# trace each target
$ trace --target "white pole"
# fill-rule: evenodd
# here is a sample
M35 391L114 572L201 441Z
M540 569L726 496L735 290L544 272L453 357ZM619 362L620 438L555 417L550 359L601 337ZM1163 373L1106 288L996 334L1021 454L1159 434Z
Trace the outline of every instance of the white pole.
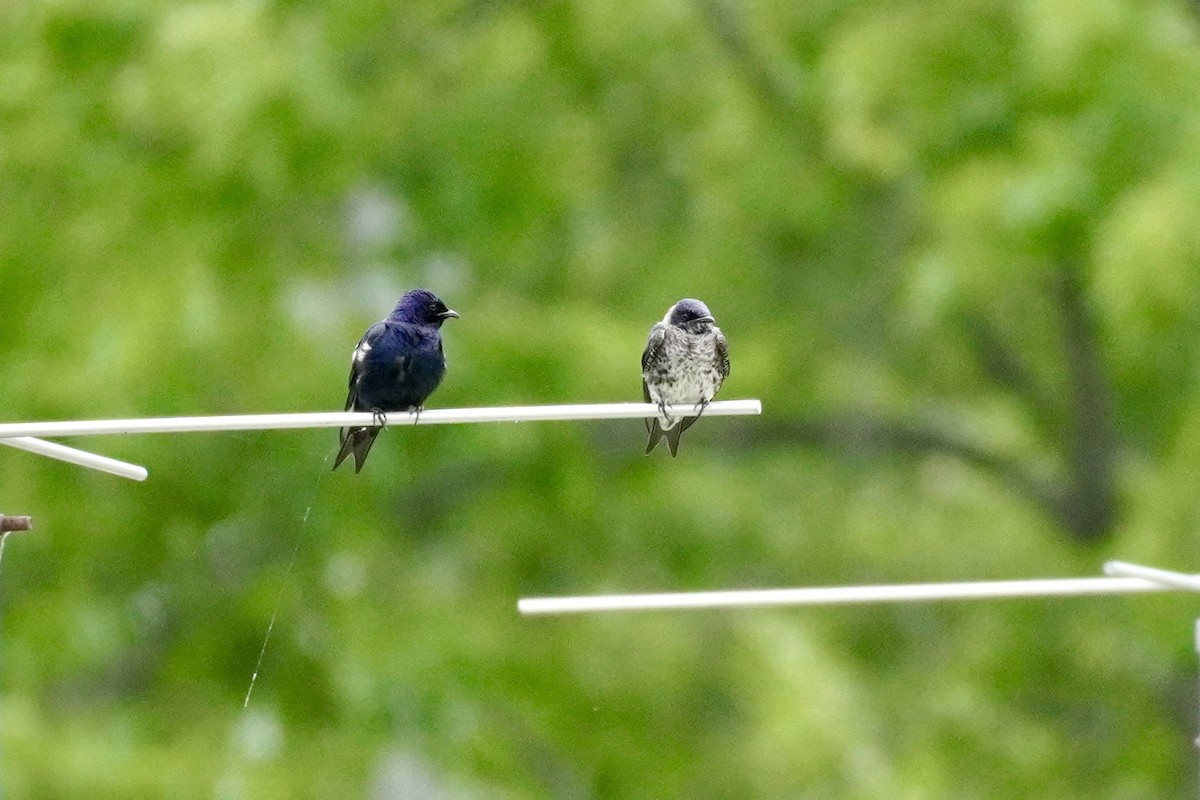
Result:
M1194 634L1194 645L1197 655L1200 656L1200 619L1197 619L1195 623ZM1194 740L1193 745L1200 750L1200 736L1197 736ZM1200 683L1198 683L1198 687L1200 687Z
M137 481L144 481L148 475L147 470L141 466L94 454L59 444L30 437L0 438L0 444L126 478Z
M778 606L793 606L872 603L1113 594L1165 591L1170 589L1160 583L1136 578L1073 578L918 584L881 585L721 591L681 593L639 594L533 598L519 599L518 612L527 615L540 615L590 612Z
M143 433L163 433L318 428L369 426L376 422L369 412L317 412L304 413L47 422L11 423L0 424L0 439L30 436L62 436ZM548 421L622 419L648 418L658 414L657 406L645 403L593 404L437 409L422 410L418 416L411 412L395 412L387 415L388 425ZM711 417L761 414L761 401L754 400L712 401L703 412L704 417ZM695 407L686 405L667 406L667 412L673 416L696 415Z
M1118 561L1110 561L1105 563L1103 567L1105 574L1115 576L1134 577L1158 583L1168 587L1194 591L1200 591L1200 576L1187 574Z

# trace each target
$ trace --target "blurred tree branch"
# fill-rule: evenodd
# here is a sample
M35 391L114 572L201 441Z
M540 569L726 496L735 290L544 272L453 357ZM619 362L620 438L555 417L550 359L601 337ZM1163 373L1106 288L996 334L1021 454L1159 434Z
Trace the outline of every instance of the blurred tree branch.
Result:
M1058 505L1059 522L1076 538L1087 541L1099 539L1108 533L1115 521L1117 508L1114 468L1115 453L1118 445L1114 425L1112 388L1103 366L1097 342L1098 333L1087 309L1077 265L1069 261L1056 274L1056 294L1061 315L1068 409L1065 448L1067 479L1059 494Z
M964 317L962 325L967 339L975 353L978 364L985 376L1015 397L1027 403L1033 412L1033 417L1044 433L1050 434L1062 424L1062 414L1053 396L1038 382L1037 378L992 321L980 314L969 314Z
M991 324L981 317L967 320L968 332L983 370L990 380L1032 408L1052 448L1060 453L1063 467L1060 476L1044 475L1034 464L1000 453L937 424L896 418L869 411L849 411L756 426L756 442L795 442L848 453L888 450L908 455L935 453L951 456L997 479L1000 483L1037 506L1073 539L1091 542L1104 538L1116 523L1118 504L1114 464L1119 444L1115 432L1112 390L1100 356L1097 331L1088 311L1077 266L1067 263L1055 271L1052 286L1061 324L1063 386L1056 396L1041 386L1015 350Z
M1055 512L1058 506L1058 493L1053 481L1038 476L1016 459L1001 455L933 424L891 418L871 412L844 412L755 426L754 439L764 442L786 441L854 453L889 450L908 455L939 453L950 456L992 475L1011 490L1029 499L1048 512Z
M967 330L984 371L992 381L1024 401L1047 434L1062 453L1065 475L1049 495L1032 495L1070 536L1084 542L1103 538L1115 523L1117 508L1114 462L1118 445L1114 426L1112 389L1099 352L1097 331L1087 309L1078 263L1065 259L1053 273L1052 288L1060 318L1064 390L1056 394L1048 393L992 324L980 316L968 319Z
M1005 456L933 424L889 418L871 413L850 412L767 427L764 435L836 449L863 447L889 449L910 454L936 452L950 455L995 477L1012 490L1032 501L1071 537L1081 541L1097 541L1110 532L1116 520L1118 504L1114 468L1118 444L1113 417L1113 388L1102 363L1095 326L1088 312L1078 264L1069 255L1059 261L1052 278L1053 297L1060 324L1061 381L1049 386L1032 370L1020 352L994 323L979 313L963 317L963 331L987 380L1025 405L1050 448L1061 456L1061 475L1047 477L1017 457ZM693 0L699 16L750 89L777 118L794 123L804 106L797 82L769 56L752 34L741 7L725 0ZM792 124L798 134L797 147L803 149L814 144L810 127Z
M747 25L737 9L721 0L695 0L695 5L702 19L713 36L729 56L732 63L763 104L782 120L788 121L799 134L803 143L816 145L812 126L797 125L797 115L802 111L799 88L757 48L747 30Z

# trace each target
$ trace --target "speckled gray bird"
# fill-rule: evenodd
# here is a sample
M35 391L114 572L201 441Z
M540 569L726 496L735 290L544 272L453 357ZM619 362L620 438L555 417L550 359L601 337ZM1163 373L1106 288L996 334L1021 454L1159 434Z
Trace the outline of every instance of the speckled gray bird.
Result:
M662 321L652 326L641 361L645 401L656 404L660 411L659 416L645 420L649 436L645 452L649 454L665 436L672 456L676 455L681 434L697 420L731 371L726 340L707 306L701 301L688 298L681 300L669 308ZM695 416L672 417L665 412L665 405L692 404L697 412Z
M353 350L345 410L370 411L379 416L382 424L386 412L421 410L425 401L442 381L446 367L440 329L446 319L459 317L458 313L449 309L431 290L415 289L402 296L389 316L369 328ZM334 471L347 456L353 454L356 473L360 471L375 439L382 429L381 425L341 429L339 433L340 448L333 466Z

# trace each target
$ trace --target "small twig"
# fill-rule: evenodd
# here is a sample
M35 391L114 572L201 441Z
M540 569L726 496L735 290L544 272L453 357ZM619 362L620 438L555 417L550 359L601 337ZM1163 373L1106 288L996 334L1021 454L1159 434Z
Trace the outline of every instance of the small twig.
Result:
M0 513L0 533L6 533L32 530L32 519L28 516L6 516Z

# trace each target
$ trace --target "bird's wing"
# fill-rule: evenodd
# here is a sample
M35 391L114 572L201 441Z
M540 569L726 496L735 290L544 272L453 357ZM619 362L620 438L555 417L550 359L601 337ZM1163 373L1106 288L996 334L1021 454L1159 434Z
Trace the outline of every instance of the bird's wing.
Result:
M652 434L654 429L657 425L657 418L645 418L644 422L648 432ZM648 403L652 402L648 386L644 378L642 382L644 402Z
M728 377L730 373L730 363L726 339L719 328L714 328L716 335L716 357L718 365L718 370L721 377L722 381Z
M650 363L656 360L664 342L666 337L666 325L660 322L655 324L651 329L644 352L641 359L641 365L644 373Z
M360 339L352 354L347 397L344 410L371 410L360 406L359 385L364 373L368 354L376 347L380 346L387 332L387 326L383 321L370 327ZM351 427L339 429L339 451L334 460L333 468L335 471L347 456L353 455L356 473L361 471L367 455L381 428L377 427Z
M357 386L362 373L362 365L367 355L379 342L386 331L385 323L380 322L370 327L361 338L353 351L348 382L348 393L345 407L346 411L353 410L357 399Z
M646 403L653 402L650 393L645 377L645 373L649 364L656 360L666 338L666 325L657 322L651 329L646 346L641 358L641 363L643 375L643 396ZM648 418L644 421L649 433L653 434L654 428L657 424L656 420Z

